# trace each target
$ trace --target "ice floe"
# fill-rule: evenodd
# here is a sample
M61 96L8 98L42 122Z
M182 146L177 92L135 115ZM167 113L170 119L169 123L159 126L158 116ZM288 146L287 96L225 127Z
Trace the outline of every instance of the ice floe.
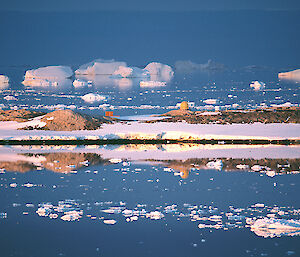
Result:
M87 94L81 97L85 102L92 103L106 100L108 98L105 96L93 93L88 93L90 94Z
M3 98L8 101L15 101L19 100L15 97L10 95L6 96Z
M250 85L250 87L257 91L258 90L264 89L266 84L264 82L258 81L252 81Z

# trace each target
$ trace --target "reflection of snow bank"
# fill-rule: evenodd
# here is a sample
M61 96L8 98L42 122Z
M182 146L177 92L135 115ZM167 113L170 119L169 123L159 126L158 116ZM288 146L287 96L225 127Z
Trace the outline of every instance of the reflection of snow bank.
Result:
M296 69L298 70L295 70L287 72L279 73L278 76L280 79L288 79L298 81L300 81L300 69Z
M106 99L106 97L102 95L92 93L88 93L90 94L87 94L81 97L83 100L90 103L102 101Z
M223 165L222 160L218 160L214 161L211 161L206 164L206 167L210 169L222 170Z
M266 238L269 237L274 238L272 237L291 236L300 235L300 221L298 220L273 219L263 218L264 219L259 219L254 222L255 223L251 225L251 231L253 231L256 235L261 236Z
M213 105L217 103L217 99L207 99L202 101L207 104Z
M115 61L114 59L108 60L101 59L97 59L89 63L83 65L79 67L80 68L75 71L75 74L80 75L110 75L114 74L115 71L119 69L120 65L125 67L127 66L126 62Z
M260 81L253 81L250 85L250 87L254 89L255 90L259 90L265 88L265 83L264 83Z
M136 67L130 67L120 66L114 73L114 75L119 76L125 78L139 78L148 77L150 76L148 71L146 70L141 69Z
M167 82L171 80L174 74L174 72L170 66L168 65L163 64L161 63L154 62L150 63L143 69L149 71L150 73L151 80L154 80L163 81Z
M15 101L18 99L16 97L9 95L7 96L5 96L4 99L8 101Z
M140 81L140 87L161 87L166 86L166 82L156 81Z
M51 79L49 80L57 79L61 79L70 78L73 74L73 72L70 67L66 66L46 66L48 67L43 67L36 69L26 71L25 78L25 80L32 79Z

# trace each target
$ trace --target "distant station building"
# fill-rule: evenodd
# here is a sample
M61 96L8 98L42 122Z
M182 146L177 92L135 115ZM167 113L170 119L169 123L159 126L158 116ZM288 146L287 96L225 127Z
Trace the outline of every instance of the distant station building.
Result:
M106 117L113 117L114 116L113 111L106 111L105 114Z

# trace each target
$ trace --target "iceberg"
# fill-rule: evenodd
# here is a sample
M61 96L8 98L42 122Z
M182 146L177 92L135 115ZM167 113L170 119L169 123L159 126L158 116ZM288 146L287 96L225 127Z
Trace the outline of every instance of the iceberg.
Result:
M285 79L289 80L300 81L300 69L298 69L291 71L287 72L283 72L278 74L278 78L281 79Z
M26 71L25 76L25 80L32 79L42 79L55 80L59 80L68 78L72 77L73 73L73 72L70 67L66 66L46 66L48 67L43 67Z
M9 78L8 77L4 75L0 75L0 84L8 84L9 82Z
M225 69L225 65L220 63L216 63L210 59L206 62L208 63L201 64L195 63L189 60L183 61L176 61L175 66L176 71L181 72L179 73L184 73L203 72L209 72L222 71Z
M252 81L250 85L250 87L257 91L257 90L261 90L261 89L265 88L265 83L260 81Z
M71 81L68 79L73 76L73 72L70 67L66 66L46 66L48 67L43 67L36 69L26 71L24 81L22 82L25 86L38 87L58 87L56 86L63 87L67 87L71 85Z
M251 226L251 231L255 233L257 235L266 238L270 237L271 238L285 236L293 236L300 235L300 221L291 219L292 220L268 218L262 218L264 219L259 219L254 222Z
M107 99L107 97L102 95L92 93L88 93L90 94L87 94L81 97L85 102L93 103L96 102L102 101Z
M90 85L91 85L91 81L90 83L87 81L79 79L75 79L72 84L74 84L72 85L76 88L83 87Z
M170 66L160 63L155 62L151 62L143 69L147 71L151 74L150 75L151 80L156 81L163 81L168 82L173 78L174 72Z
M89 63L83 65L78 68L75 72L76 75L113 75L115 71L117 71L118 70L120 66L127 67L127 63L125 62L115 61L114 59L108 60L101 59L97 59Z
M118 76L124 78L139 78L150 77L150 75L149 71L138 68L137 67L133 67L119 66L119 68L115 71L113 75Z

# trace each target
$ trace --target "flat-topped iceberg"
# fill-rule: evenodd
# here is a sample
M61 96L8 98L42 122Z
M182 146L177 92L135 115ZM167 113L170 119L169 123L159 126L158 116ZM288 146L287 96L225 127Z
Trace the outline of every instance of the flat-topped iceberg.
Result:
M143 69L149 71L151 79L152 80L157 81L163 81L167 82L171 80L174 74L174 72L172 68L168 65L156 62L152 62L150 63Z
M97 59L93 61L83 65L78 68L75 72L76 75L113 75L115 71L117 71L121 65L122 66L127 67L127 63L126 62L116 61L114 59L108 60L101 59Z
M25 76L25 80L30 79L47 79L51 80L60 79L64 79L72 77L73 73L73 72L70 67L66 66L46 66L48 67L43 67L26 71Z
M24 81L22 82L25 86L42 87L54 87L58 86L62 87L69 86L73 83L68 79L73 76L73 72L70 67L66 66L46 66L48 67L43 67L26 71Z
M291 71L287 72L283 72L278 74L278 78L282 79L286 79L291 80L300 81L300 69L298 69Z

